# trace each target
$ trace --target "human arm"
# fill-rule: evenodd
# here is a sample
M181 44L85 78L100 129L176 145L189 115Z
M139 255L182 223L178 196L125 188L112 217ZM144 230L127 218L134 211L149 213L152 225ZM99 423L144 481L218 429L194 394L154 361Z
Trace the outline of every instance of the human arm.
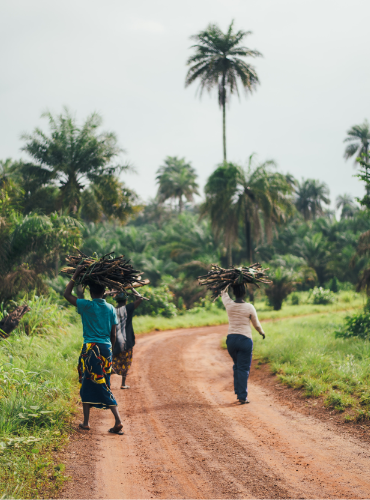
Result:
M257 313L253 305L251 305L252 311L250 315L250 319L254 327L263 338L264 340L265 338L265 332L264 332L260 323L258 319Z
M227 304L231 302L233 302L228 293L228 286L227 288L221 291L221 299L226 309Z
M139 297L141 298L139 298L135 301L133 302L134 306L134 309L138 308L142 302L143 300L143 298Z
M77 307L77 297L75 297L72 293L74 287L75 281L82 271L83 267L84 266L78 266L75 271L65 290L64 294L64 298L73 305Z
M112 345L112 349L113 351L114 347L116 340L116 324L113 324L111 329L110 336L110 340Z

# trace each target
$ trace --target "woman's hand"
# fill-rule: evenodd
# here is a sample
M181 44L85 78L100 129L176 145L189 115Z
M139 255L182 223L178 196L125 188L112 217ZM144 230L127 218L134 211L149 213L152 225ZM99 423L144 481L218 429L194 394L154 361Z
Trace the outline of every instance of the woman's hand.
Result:
M76 269L73 275L72 279L76 279L80 274L82 271L84 267L83 265L79 265Z
M265 338L265 333L263 332L259 332L260 334L263 338L264 340Z

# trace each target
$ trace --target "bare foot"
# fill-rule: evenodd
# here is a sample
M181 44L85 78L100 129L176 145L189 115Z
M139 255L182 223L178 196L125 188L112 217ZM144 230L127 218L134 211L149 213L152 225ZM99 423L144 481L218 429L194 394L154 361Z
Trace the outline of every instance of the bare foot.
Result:
M117 434L122 435L124 434L122 430L123 426L122 424L116 424L113 428L109 429L109 431L108 432Z
M130 389L130 386L126 385L123 386L123 385L119 388L122 389Z
M80 423L79 426L80 428L86 430L90 430L90 426L86 426Z

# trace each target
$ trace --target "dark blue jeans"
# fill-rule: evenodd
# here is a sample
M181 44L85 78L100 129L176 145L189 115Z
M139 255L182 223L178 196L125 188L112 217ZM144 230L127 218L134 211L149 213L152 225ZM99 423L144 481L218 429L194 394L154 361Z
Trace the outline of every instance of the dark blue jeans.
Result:
M234 389L238 399L245 400L248 394L247 387L252 358L253 342L251 338L238 334L229 334L226 341L228 351L233 360L234 364L233 368L234 372Z

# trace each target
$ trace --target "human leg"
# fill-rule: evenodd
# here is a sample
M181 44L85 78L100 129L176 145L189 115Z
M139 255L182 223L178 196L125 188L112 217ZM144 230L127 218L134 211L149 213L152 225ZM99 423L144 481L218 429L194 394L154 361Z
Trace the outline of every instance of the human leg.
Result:
M83 403L83 414L84 418L82 426L80 423L80 427L82 428L89 429L89 422L90 408L90 404L88 403Z
M237 359L237 348L236 343L237 339L237 335L232 334L227 336L227 340L226 341L227 347L229 354L233 360L234 363L233 368L234 390L235 394L238 394L238 387L239 385L238 380Z
M242 336L238 341L237 359L236 366L238 381L238 385L237 396L239 400L244 401L247 399L248 391L247 387L251 364L252 359L253 341L249 337Z

